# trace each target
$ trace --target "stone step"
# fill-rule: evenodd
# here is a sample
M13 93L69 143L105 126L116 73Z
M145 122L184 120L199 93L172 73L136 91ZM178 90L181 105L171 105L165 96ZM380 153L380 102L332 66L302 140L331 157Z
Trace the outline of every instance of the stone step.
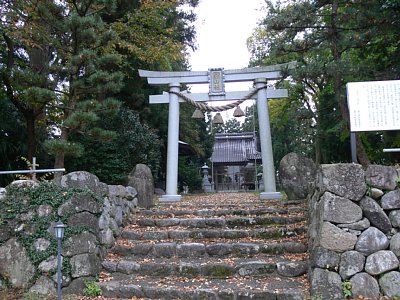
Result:
M173 276L171 277L141 276L134 275L126 280L113 280L99 283L105 297L111 297L121 299L131 299L135 298L152 299L189 299L193 300L202 299L208 299L223 300L227 299L238 300L252 299L275 300L302 300L307 299L307 292L303 291L304 279L272 278L268 280L251 278L247 279L242 277L238 278L222 279L192 278L194 279L179 280Z
M189 196L184 197L184 200L177 202L160 202L156 205L161 208L163 207L168 208L178 207L181 208L205 209L232 208L236 208L240 207L245 208L279 207L302 206L306 204L306 200L263 200L257 199L251 200L246 200L231 198L233 199L223 197L223 201L214 200L212 194L209 200L203 198L195 201Z
M217 239L221 238L228 239L253 238L262 239L273 239L298 236L306 233L307 229L303 226L297 227L280 226L272 228L264 228L266 227L247 229L199 229L185 230L181 229L172 231L161 228L165 230L154 230L154 228L146 229L141 228L136 230L130 226L121 235L123 239L134 241L155 240L159 241L171 239L176 240L186 240L191 239L195 240L202 239Z
M176 276L193 278L197 277L226 278L236 276L248 276L259 277L266 276L295 277L303 275L307 272L308 264L308 260L289 260L284 257L263 256L256 259L252 258L231 258L227 259L207 258L200 258L195 260L174 258L170 259L159 259L161 258L150 259L146 258L142 259L132 259L126 258L107 260L103 261L103 269L111 274L111 276L120 280L124 278L124 276L133 274L150 276ZM303 259L305 255L299 255L298 258Z
M173 257L186 258L211 257L224 257L229 256L250 257L259 254L272 254L295 253L302 253L306 252L307 248L303 243L290 241L275 243L235 242L227 243L223 242L217 243L179 243L175 242L157 243L146 242L134 243L126 241L119 241L111 250L113 254L128 256L142 257L145 256L150 257L169 258Z
M145 209L139 211L141 215L148 216L156 215L161 216L183 216L188 215L208 217L215 216L227 216L231 215L234 216L255 216L269 214L286 214L303 213L305 210L305 208L297 206L293 207L276 208L266 207L256 208L238 209L236 205L235 207L225 208L209 208L197 209L199 208L191 209L174 208L166 207L164 208L160 207L148 210L143 210Z
M218 227L218 228L225 227L233 228L234 227L239 227L263 225L265 226L272 225L282 225L298 223L306 220L305 216L290 216L286 217L280 216L258 216L256 217L238 217L224 218L220 217L216 218L215 217L205 218L178 218L174 217L170 218L138 218L136 224L140 226L149 227L170 227L177 226L195 228Z
M306 230L305 201L285 202L278 200L259 200L255 194L230 194L226 193L193 197L187 195L179 202L159 203L157 207L150 209L139 209L135 216L136 223L126 226L120 237L103 262L102 283L103 296L121 299L211 299L222 300L226 299L239 300L244 299L301 300L306 299L308 259L307 248L304 243Z

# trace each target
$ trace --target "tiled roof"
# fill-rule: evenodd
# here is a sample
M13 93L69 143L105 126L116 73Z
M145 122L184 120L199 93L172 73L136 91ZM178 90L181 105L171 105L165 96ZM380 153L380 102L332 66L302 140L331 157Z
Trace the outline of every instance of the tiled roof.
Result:
M257 151L256 142L256 138L255 134L250 132L251 133L217 133L215 136L215 141L213 149L212 160L214 164L245 164L250 161L257 160L261 160L261 153Z

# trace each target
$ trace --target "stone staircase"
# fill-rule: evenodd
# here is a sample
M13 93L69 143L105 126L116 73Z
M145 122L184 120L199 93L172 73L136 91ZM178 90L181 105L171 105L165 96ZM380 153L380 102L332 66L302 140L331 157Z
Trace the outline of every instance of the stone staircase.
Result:
M185 197L180 203L162 203L152 210L138 210L135 223L126 227L121 236L104 261L100 284L105 297L123 299L257 299L295 300L307 298L308 283L306 273L308 266L308 259L306 245L306 221L304 207L301 202L287 202L272 200L259 200L257 196L249 193L227 193Z

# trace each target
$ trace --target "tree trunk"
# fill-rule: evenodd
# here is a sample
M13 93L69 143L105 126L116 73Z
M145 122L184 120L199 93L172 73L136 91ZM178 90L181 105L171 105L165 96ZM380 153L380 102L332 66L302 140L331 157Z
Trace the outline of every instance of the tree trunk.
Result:
M366 166L370 165L371 164L365 149L362 143L362 141L359 135L360 134L356 134L356 141L357 155L358 161L361 165Z
M65 158L65 153L64 149L60 149L55 155L55 159L54 168L56 169L60 168L64 168ZM68 139L68 134L67 129L62 129L62 134L61 132L60 140L65 141L65 143ZM60 172L55 172L54 175L54 179L57 180L61 179L61 178L63 174Z
M321 151L321 146L319 130L318 128L317 131L315 138L315 144L314 142L315 148L315 161L316 165L320 165L321 163L322 156Z
M343 91L343 86L342 73L340 69L342 64L341 59L341 53L339 49L339 32L337 28L337 14L339 7L339 0L334 0L332 3L332 22L331 27L332 33L331 48L331 52L334 60L336 64L335 68L334 77L334 88L335 96L339 105L340 112L343 119L346 123L346 129L350 132L350 115L347 104L347 99ZM357 135L357 156L360 162L363 166L370 164L368 156L362 143Z
M27 152L28 150L27 157L28 161L32 162L33 158L36 154L37 146L36 138L35 121L35 117L32 112L24 113L27 129Z

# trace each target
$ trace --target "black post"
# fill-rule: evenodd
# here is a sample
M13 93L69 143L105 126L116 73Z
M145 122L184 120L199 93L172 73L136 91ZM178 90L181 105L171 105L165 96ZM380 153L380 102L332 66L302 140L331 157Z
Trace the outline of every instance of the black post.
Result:
M354 132L350 132L350 138L351 148L351 152L352 162L354 163L358 163L357 156L356 139L356 133Z
M57 288L58 300L61 300L61 238L57 238L58 245L57 262L58 267L57 282Z

